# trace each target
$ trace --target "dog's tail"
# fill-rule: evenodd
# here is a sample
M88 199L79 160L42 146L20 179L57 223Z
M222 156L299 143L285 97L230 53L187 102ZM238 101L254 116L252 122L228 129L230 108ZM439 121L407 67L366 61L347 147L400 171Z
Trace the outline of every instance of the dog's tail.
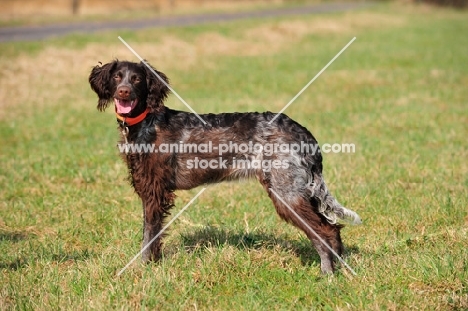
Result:
M357 213L341 205L330 193L327 188L324 180L322 176L318 174L314 174L313 181L310 188L312 192L311 199L314 199L318 204L318 212L324 216L328 221L329 223L334 224L338 223L342 224L346 224L357 225L362 223L361 219Z

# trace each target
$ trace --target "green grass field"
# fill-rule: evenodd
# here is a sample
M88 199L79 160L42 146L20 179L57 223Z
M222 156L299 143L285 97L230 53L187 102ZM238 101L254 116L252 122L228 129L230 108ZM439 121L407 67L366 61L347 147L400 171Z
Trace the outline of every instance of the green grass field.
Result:
M468 310L468 145L468 12L400 4L384 4L359 12L245 21L184 28L150 29L137 32L122 31L88 35L72 35L38 43L0 43L0 138L0 310L175 310L316 310ZM92 66L115 58L137 60L116 37L122 36L137 52L170 77L172 85L198 113L240 111L279 111L355 35L357 39L285 112L310 130L321 143L355 143L355 154L324 154L324 172L330 191L345 205L359 213L365 223L342 230L346 250L345 260L358 274L354 277L343 267L332 277L321 276L319 257L303 233L280 220L266 194L255 181L212 185L168 229L162 262L143 266L138 260L118 278L116 274L140 250L142 215L139 199L128 184L126 169L117 151L118 132L112 110L101 114L95 108L97 101L86 80ZM173 216L200 190L179 192ZM173 95L166 104L173 108L187 110Z

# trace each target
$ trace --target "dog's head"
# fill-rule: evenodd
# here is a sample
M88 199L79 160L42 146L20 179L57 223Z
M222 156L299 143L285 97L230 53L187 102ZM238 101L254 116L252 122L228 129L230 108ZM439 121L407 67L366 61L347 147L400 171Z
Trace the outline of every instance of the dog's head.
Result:
M114 60L113 62L102 65L98 65L93 68L89 77L89 82L92 88L97 94L99 98L97 107L99 111L103 111L108 107L109 103L113 100L118 114L128 117L132 117L139 114L147 108L152 112L159 112L164 105L164 101L169 94L168 79L165 74L156 70L149 65L147 67L143 62L138 63ZM161 79L165 82L164 84Z

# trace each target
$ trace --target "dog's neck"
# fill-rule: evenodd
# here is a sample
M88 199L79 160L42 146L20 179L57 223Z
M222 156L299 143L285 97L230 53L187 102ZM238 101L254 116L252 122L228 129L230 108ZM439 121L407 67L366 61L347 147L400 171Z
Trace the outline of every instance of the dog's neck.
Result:
M116 112L116 115L117 121L121 127L126 127L135 125L143 121L146 117L150 110L149 108L146 108L143 112L135 117L125 117L121 115Z

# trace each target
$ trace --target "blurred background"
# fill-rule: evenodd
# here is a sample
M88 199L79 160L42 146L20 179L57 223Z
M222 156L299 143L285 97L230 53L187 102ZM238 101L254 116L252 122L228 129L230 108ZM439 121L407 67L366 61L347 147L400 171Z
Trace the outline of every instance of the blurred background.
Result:
M140 0L136 1L116 0L10 0L0 0L1 5L0 18L5 19L11 19L28 17L40 15L47 16L61 15L61 16L84 15L96 15L114 13L120 14L131 11L149 14L155 14L181 12L189 12L195 10L236 10L254 6L263 6L283 4L297 4L327 2L332 2L334 1L306 0L295 0L291 1L285 0ZM466 7L468 3L468 0L401 0L405 2L428 3L441 6ZM345 0L340 2L361 2L366 0Z
M226 10L239 9L259 5L268 5L283 4L289 2L292 4L309 3L319 2L317 1L295 1L273 0L140 0L136 1L116 0L26 0L1 0L2 8L0 15L5 18L13 18L23 17L27 15L61 15L65 16L76 15L90 15L114 13L121 13L122 11L145 12L152 14L174 12L189 12L195 10L205 10L222 9Z

